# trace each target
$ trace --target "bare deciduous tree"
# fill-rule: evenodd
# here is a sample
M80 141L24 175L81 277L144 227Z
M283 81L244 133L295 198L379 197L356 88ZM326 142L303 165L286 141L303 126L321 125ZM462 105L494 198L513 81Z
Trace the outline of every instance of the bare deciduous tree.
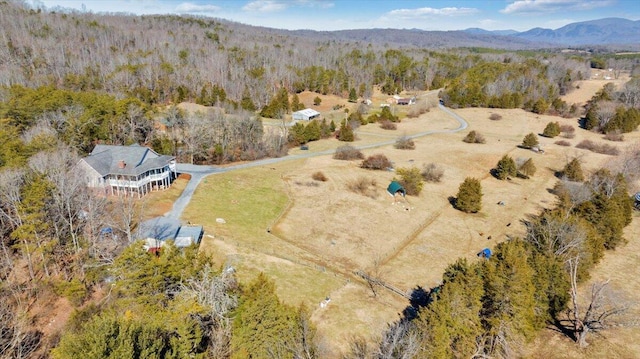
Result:
M609 280L592 284L590 296L584 306L581 305L579 297L577 281L577 276L579 257L575 257L567 261L570 269L571 285L571 306L568 311L568 316L571 323L574 334L574 338L580 347L587 347L587 338L589 334L604 330L614 326L623 325L624 314L628 311L629 306L622 301L616 300L614 293L610 291L609 284Z

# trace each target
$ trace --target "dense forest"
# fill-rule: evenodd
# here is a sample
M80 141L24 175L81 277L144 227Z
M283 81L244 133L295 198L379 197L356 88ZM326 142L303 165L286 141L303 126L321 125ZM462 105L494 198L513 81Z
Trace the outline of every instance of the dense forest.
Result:
M263 274L250 283L238 284L232 270L216 267L194 248L184 251L171 247L157 255L146 252L132 235L140 209L131 197L105 198L88 190L74 168L80 157L89 153L96 144L142 144L192 163L221 163L285 155L289 146L332 135L336 124L314 123L293 128L288 135L264 132L261 118L281 119L300 107L296 95L304 90L366 100L377 88L388 95L441 88L441 100L449 107L519 108L541 114L584 117L584 128L609 134L635 131L640 123L640 81L636 76L619 91L607 85L582 110L559 99L597 65L637 74L640 59L627 56L598 57L563 53L478 49L434 50L347 41L317 41L310 37L283 34L210 18L178 16L139 16L40 11L18 1L1 1L0 6L0 298L0 358L52 357L57 358L314 358L324 356L307 308L286 306L276 295L273 282ZM512 357L514 344L531 339L546 323L553 322L571 303L577 284L589 278L589 271L603 256L603 252L623 244L622 229L631 222L631 204L626 183L637 178L635 153L617 171L602 170L582 181L562 181L555 190L560 205L528 221L527 237L502 243L495 251L496 260L471 264L461 260L449 266L438 288L417 288L410 306L377 343L355 340L346 358L468 357ZM35 325L30 310L37 303L61 296L68 298L75 308L63 332L51 334ZM581 341L601 323L576 310L569 327ZM362 105L352 121L399 120ZM184 101L212 107L205 113L186 113L175 106ZM158 131L158 121L169 130ZM114 233L101 232L108 225Z

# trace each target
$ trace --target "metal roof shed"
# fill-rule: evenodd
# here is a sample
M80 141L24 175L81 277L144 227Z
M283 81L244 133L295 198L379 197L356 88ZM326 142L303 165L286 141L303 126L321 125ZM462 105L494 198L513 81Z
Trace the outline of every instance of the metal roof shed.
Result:
M204 231L202 226L182 226L178 231L174 243L176 247L181 248L187 247L194 243L199 244L203 236Z
M319 112L315 110L307 108L303 110L297 111L293 113L292 117L294 121L299 120L304 120L308 121L316 118L320 116Z

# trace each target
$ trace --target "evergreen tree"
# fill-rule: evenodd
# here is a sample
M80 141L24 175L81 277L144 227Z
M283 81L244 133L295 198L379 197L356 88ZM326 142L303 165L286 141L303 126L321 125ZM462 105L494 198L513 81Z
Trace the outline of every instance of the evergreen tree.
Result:
M485 293L483 300L482 318L489 337L490 346L497 356L509 351L509 343L523 339L531 339L537 330L544 326L544 316L536 316L535 286L533 279L535 273L528 262L528 255L525 244L520 239L499 243L491 260L485 261L482 271Z
M356 139L355 138L352 126L345 120L344 119L341 126L339 131L338 140L346 142L352 142Z
M240 107L245 110L252 112L255 112L257 109L253 101L250 93L247 87L243 92L242 98L240 103Z
M561 131L560 126L558 122L549 122L543 131L543 136L551 138L553 138L559 135Z
M510 156L504 155L498 163L495 169L495 173L497 178L501 180L505 180L509 177L516 176L517 174L517 170L515 162Z
M580 182L584 181L584 176L580 162L577 158L574 158L566 165L562 171L562 175L571 181Z
M348 101L353 103L357 102L357 96L355 88L351 88L349 94Z
M430 304L420 310L416 326L421 334L420 352L422 357L435 358L449 358L472 357L477 349L477 340L481 337L483 330L480 315L482 309L483 285L481 277L477 273L477 268L469 265L465 259L459 259L456 263L452 264L445 272L442 285Z
M275 284L262 273L244 289L235 316L231 345L232 349L232 358L263 358L274 357L287 359L295 357L292 349L296 344L296 336L300 333L296 330L299 322L296 310L280 302L275 292Z
M319 106L321 104L322 100L319 96L316 96L313 101L313 103L315 106Z
M297 94L294 94L291 101L291 110L295 112L296 111L302 110L305 108L304 104L301 103Z
M398 179L393 179L398 181L403 187L408 195L418 196L422 190L424 185L424 181L420 171L417 167L413 167L409 168L400 168L396 169L396 173L401 177Z
M526 178L533 176L537 170L533 161L532 158L530 158L522 164L519 168L518 171L523 174Z
M482 190L480 182L478 179L467 177L461 185L460 184L455 204L456 208L464 212L470 213L468 212L474 213L480 211L482 204Z
M522 142L523 147L528 148L532 148L538 145L539 144L538 140L537 135L533 133L528 133L523 140L523 144Z

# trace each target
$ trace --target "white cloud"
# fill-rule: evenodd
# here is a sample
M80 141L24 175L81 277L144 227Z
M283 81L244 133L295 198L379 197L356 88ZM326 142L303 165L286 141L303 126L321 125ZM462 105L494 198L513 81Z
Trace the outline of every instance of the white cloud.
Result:
M567 11L573 11L588 10L608 6L612 4L614 0L518 0L510 4L499 12L507 14L526 13L543 13Z
M385 17L392 18L407 19L428 17L432 15L441 16L461 16L473 14L478 12L478 9L472 8L466 8L448 7L439 9L435 8L423 7L425 8L409 9L399 9L393 10L387 13Z
M180 13L211 13L219 11L220 7L213 5L200 5L192 3L186 2L187 3L182 3L176 6L175 12Z
M325 0L297 0L296 3L297 4L308 7L313 7L325 9L327 8L331 8L335 5L333 1Z
M248 3L241 8L246 11L257 12L275 12L285 10L288 6L288 4L280 1L268 0L257 0Z

